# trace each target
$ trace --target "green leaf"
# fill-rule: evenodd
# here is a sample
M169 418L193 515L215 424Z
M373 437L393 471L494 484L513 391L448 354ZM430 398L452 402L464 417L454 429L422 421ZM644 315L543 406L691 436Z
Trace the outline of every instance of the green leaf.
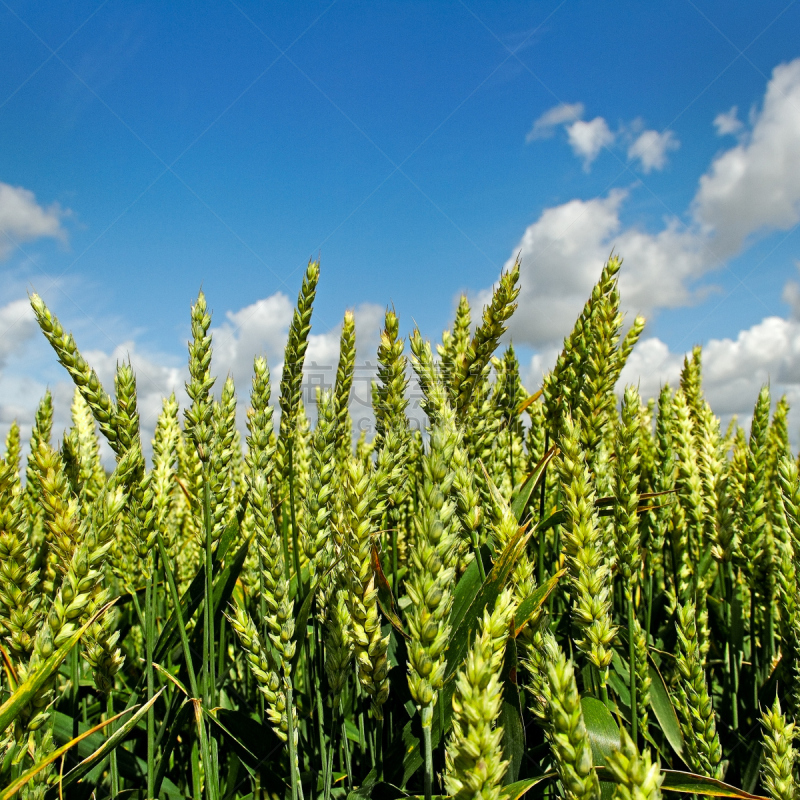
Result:
M768 800L761 796L752 794L715 779L688 772L668 770L661 770L665 780L662 785L662 790L686 793L707 795L723 797L740 798L744 800Z
M650 696L650 705L665 737L677 755L684 761L685 746L683 736L673 704L668 692L662 676L650 654L649 674L651 679Z
M542 388L521 402L514 412L518 415L521 414L534 402L541 397L543 393Z
M305 638L306 632L307 624L314 598L321 584L329 577L331 573L339 563L339 559L337 559L320 579L316 581L314 586L309 590L301 605L295 621L295 636L298 640L298 645L296 649L295 655L292 660L292 674L297 670L300 658L304 648L300 644L301 640Z
M546 601L558 583L561 577L567 572L564 568L550 578L546 583L539 587L524 600L520 604L517 608L514 615L514 638L518 637L524 627L537 612Z
M205 565L197 573L186 591L181 598L180 606L184 625L188 625L189 621L202 602L205 595ZM166 661L166 654L178 643L180 636L178 629L178 617L173 606L172 611L162 629L155 646L153 654L154 660L160 663ZM244 499L237 510L237 517L227 525L222 534L216 551L213 556L212 573L217 569L228 550L238 535L240 520L239 511L243 515L246 505Z
M381 800L398 800L411 797L406 792L393 784L382 781L374 781L368 782L356 789L349 792L347 796L347 800L370 800L374 798ZM442 796L432 795L432 798L440 797L445 800L447 796Z
M88 621L72 634L68 640L49 657L24 681L18 685L17 689L13 693L0 707L0 733L5 731L57 671L67 656L85 632L114 602L104 606L93 614Z
M481 587L480 570L474 557L456 585L454 592L453 603L449 621L453 631L459 626ZM481 549L481 558L487 575L491 570L491 556L488 546L484 545Z
M556 777L556 772L550 772L539 776L518 781L514 783L504 786L501 790L501 796L502 800L519 800L525 793L538 784Z
M506 785L516 782L519 776L526 747L526 740L522 714L522 709L517 681L518 662L516 640L510 635L507 639L505 657L503 667L503 704L501 709L500 720L503 730L502 746L504 759L509 761L504 781Z
M603 702L593 697L581 697L581 707L592 750L592 755L595 766L602 766L606 764L606 759L614 750L619 748L620 742L620 730L610 711Z
M470 642L473 637L485 609L492 609L497 598L502 591L509 576L532 534L531 530L527 531L521 527L511 539L495 563L457 627L452 628L446 655L447 667L445 681L453 676L465 658Z
M51 792L68 787L87 774L90 770L123 742L165 690L165 686L146 703L141 706L131 718L118 728L92 754L85 758L59 780L60 787L52 787ZM0 800L7 800L19 788L33 776L33 767L2 795L0 795ZM57 758L77 740L73 740L51 755L50 759ZM133 709L128 709L125 713Z
M410 638L408 633L405 630L402 622L397 612L397 608L391 586L384 573L381 565L377 547L373 545L371 551L371 561L376 587L378 591L378 602L384 616L398 633L405 638Z
M540 483L544 475L547 466L554 456L558 448L554 445L546 452L535 468L527 478L521 487L515 493L511 501L510 507L513 514L518 523L522 522L523 516L533 494L536 488Z
M213 620L216 627L231 596L246 558L251 539L243 543L230 563L214 580L212 598ZM201 665L199 661L203 650L199 644L203 636L202 625L197 625L193 634L192 643L192 653L197 654L198 662L195 669L199 674ZM183 653L173 656L173 664L183 659Z
M752 794L716 779L703 776L695 773L671 770L662 770L663 782L661 787L662 791L668 791L709 796L736 798L743 800L769 800L761 796ZM616 782L616 777L607 767L598 767L597 772L601 781Z
M535 531L536 533L541 534L558 525L565 523L567 520L567 514L565 510L559 509L547 518L543 520L536 526Z

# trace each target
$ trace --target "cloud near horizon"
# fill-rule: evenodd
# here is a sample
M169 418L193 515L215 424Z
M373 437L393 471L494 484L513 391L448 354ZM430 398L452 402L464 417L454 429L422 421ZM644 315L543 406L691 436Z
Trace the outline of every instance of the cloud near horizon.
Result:
M717 155L699 180L696 193L686 212L687 222L670 216L657 233L622 224L621 213L631 191L616 189L590 200L576 199L544 210L525 232L503 269L510 269L518 252L522 261L520 307L526 311L511 318L508 335L517 343L536 349L528 374L533 385L540 380L542 370L549 369L612 249L625 258L619 284L627 316L637 312L652 315L663 309L690 305L703 297L695 282L742 252L758 237L777 231L788 231L800 221L800 58L774 68L759 109L752 114L748 130L737 120L735 108L713 120L718 134L741 133L737 144ZM705 348L706 379L712 404L718 404L720 413L746 415L752 410L741 406L755 401L759 385L771 380L800 401L800 286L790 281L783 296L796 309L794 318L769 317L731 339L712 340ZM627 382L641 381L652 390L678 374L684 353L671 353L662 341L650 338L640 342L623 374ZM635 144L651 132L645 130L631 146L629 156L657 168ZM675 149L677 141L666 135L652 151ZM483 305L491 295L491 287L472 295L476 304Z
M0 436L5 437L14 419L20 425L23 441L27 445L37 406L48 387L53 395L54 409L53 440L60 440L71 424L70 413L74 386L40 333L27 298L18 298L0 308L0 369ZM218 395L227 376L234 378L238 399L237 419L242 436L246 435L245 424L255 356L266 356L270 370L276 422L279 416L278 401L284 349L295 305L280 291L235 311L228 311L220 324L211 328L213 343L212 372L217 378L213 391ZM182 410L189 406L184 384L188 379L188 368L167 354L148 352L131 339L120 342L109 349L83 347L78 336L78 344L85 359L94 368L107 392L113 396L115 370L118 364L130 361L136 375L138 404L144 451L149 456L153 434L165 398L174 392ZM371 383L376 373L376 355L385 309L375 304L365 303L355 308L357 364L351 401L351 411L356 432L362 428L371 431L374 421L371 406ZM310 418L315 419L315 388L331 388L334 384L339 355L341 323L330 330L310 333L304 368L303 398ZM48 365L45 372L55 378L48 382L33 376L27 366L30 361ZM103 460L108 467L114 463L113 454L103 441ZM69 329L69 320L61 321Z

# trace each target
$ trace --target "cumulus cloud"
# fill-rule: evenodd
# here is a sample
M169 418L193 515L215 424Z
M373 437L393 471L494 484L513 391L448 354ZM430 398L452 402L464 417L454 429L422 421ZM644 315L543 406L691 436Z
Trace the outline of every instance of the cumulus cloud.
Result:
M765 384L770 386L773 403L784 393L794 409L800 407L800 319L769 316L731 338L710 339L703 347L703 385L706 396L715 412L722 420L723 428L735 415L741 425L748 426L759 391ZM625 386L632 385L637 387L643 400L657 397L665 383L677 389L684 358L688 353L671 351L666 343L656 337L649 337L640 341L632 353L615 389L620 397ZM559 349L551 347L534 354L523 375L525 386L540 387L544 374L551 369ZM795 448L799 445L795 423L790 427Z
M253 360L258 355L266 357L270 372L274 399L276 403L283 369L284 351L295 304L281 291L235 311L228 311L223 322L212 330L214 349L212 368L222 379L229 373L234 380L239 398L240 423L243 427L253 371ZM351 397L351 411L355 423L371 425L371 383L376 373L376 354L385 309L374 304L365 303L354 309L356 325L356 369ZM302 397L310 417L314 420L316 390L334 387L342 323L327 331L317 332L317 324L313 321L305 358Z
M800 58L776 67L768 84L761 111L756 114L751 132L737 145L717 157L706 174L701 177L700 185L693 204L693 214L708 234L719 257L728 257L736 254L751 235L771 230L788 230L800 221L800 78Z
M608 147L614 142L615 136L610 130L605 120L601 117L597 117L590 121L578 120L567 127L568 140L575 154L583 160L584 170L588 172L591 165L603 148Z
M719 136L734 135L738 133L742 130L743 126L742 122L738 118L738 108L734 105L729 111L718 114L713 121L715 127Z
M4 368L10 356L21 353L26 343L37 335L38 329L30 304L27 299L19 299L10 302L0 308L0 369Z
M673 131L642 130L643 124L639 118L627 126L623 125L618 133L612 132L606 120L600 115L589 121L583 120L585 108L583 103L561 103L542 114L535 122L526 136L527 143L551 137L558 126L564 126L568 142L576 156L583 160L584 170L588 172L593 162L604 148L611 148L618 140L629 141L628 160L638 161L645 173L663 169L667 161L667 153L680 147Z
M529 143L537 140L551 137L559 125L580 120L584 113L584 105L579 102L572 104L562 103L548 110L537 119L526 136L526 142Z
M522 262L520 286L519 311L511 318L509 330L514 341L540 349L554 346L568 333L599 274L599 268L614 248L625 257L620 289L627 308L635 312L650 313L657 308L682 306L697 297L686 282L700 272L709 259L699 239L674 220L656 235L633 228L623 229L619 212L628 195L626 191L614 190L605 197L588 200L575 200L545 210L537 221L527 229L505 268L510 269L518 252ZM487 303L492 290L488 289L473 296L478 306Z
M40 336L27 299L17 299L0 310L0 355L0 368L5 367L0 384L0 438L5 436L12 421L17 419L26 442L29 437L36 407L49 386L54 399L54 438L59 439L70 426L70 408L75 386L59 365L45 340ZM265 355L270 368L273 387L273 401L276 406L283 363L283 354L294 307L285 294L279 292L240 309L227 312L220 324L212 328L213 346L212 373L218 377L213 391L218 395L227 376L234 379L238 398L238 421L241 432L245 435L245 412L248 407L254 356ZM108 348L85 346L78 337L83 356L96 371L106 390L113 395L115 373L118 365L130 361L136 376L138 404L144 449L147 455L164 398L174 392L182 409L189 405L185 389L188 373L184 357L144 350L132 338ZM371 383L376 374L376 355L385 308L366 302L355 309L357 361L351 404L355 430L372 430ZM334 386L341 329L340 324L331 329L311 333L305 361L303 395L310 417L315 418L314 400L317 386L324 388ZM24 358L20 347L32 337L35 341L33 358ZM108 467L113 464L113 454L103 442L103 460ZM50 375L49 384L42 381L42 375ZM69 329L69 319L62 323Z
M64 240L67 235L61 223L65 213L57 203L45 208L37 203L34 193L22 187L16 187L0 182L0 259L7 257L18 243L29 241L44 237L54 238Z
M654 170L661 171L666 165L668 152L678 149L680 145L673 132L668 130L661 133L654 130L644 130L628 148L628 159L634 161L638 160L644 173L648 174Z
M735 414L743 424L749 420L760 388L766 384L770 385L773 401L785 393L793 406L800 404L800 324L799 320L770 316L739 333L736 338L711 339L703 348L703 379L705 393L714 411L726 422ZM657 338L648 338L638 344L621 376L618 391L626 384L639 385L642 397L655 397L665 382L676 388L685 353L672 353L665 343Z
M738 144L716 157L702 177L687 213L688 223L674 216L666 219L660 231L652 232L621 224L621 211L630 193L618 190L591 200L574 199L559 206L548 208L528 227L504 268L509 269L518 252L522 260L520 310L511 320L510 333L514 341L543 351L557 346L570 329L598 275L602 264L613 249L624 257L620 291L627 311L652 315L660 309L683 306L698 301L704 295L696 289L696 280L740 252L755 234L787 229L800 220L800 66L800 59L776 67L766 89L761 111L751 117L751 129ZM644 130L632 144L632 156L640 160L644 169L655 169L677 142L670 134ZM784 298L800 312L800 286L788 285ZM490 289L474 294L477 303L487 301ZM593 153L589 134L583 146L587 156Z

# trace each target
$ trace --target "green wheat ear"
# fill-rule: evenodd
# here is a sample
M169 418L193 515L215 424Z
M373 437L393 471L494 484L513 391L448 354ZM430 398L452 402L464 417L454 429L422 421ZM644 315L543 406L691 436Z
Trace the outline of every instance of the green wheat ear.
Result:
M581 638L575 642L600 671L601 681L604 681L612 656L611 648L616 632L611 616L611 575L604 556L602 535L595 507L595 493L580 441L580 427L566 416L560 443L561 452L556 465L562 483L567 521L564 527L564 545L570 577L570 588L574 603L573 618L581 633Z
M765 709L761 717L763 733L763 743L764 763L762 769L764 784L772 800L794 800L797 796L797 785L794 775L797 751L793 744L795 737L795 724L788 721L782 712L777 696L771 709Z
M515 302L520 290L518 284L521 264L517 261L509 272L503 273L490 303L484 310L482 322L464 353L454 364L453 385L454 408L459 416L464 415L469 405L473 403L476 386L499 343L500 338L506 329L506 323L516 308Z
M679 606L677 623L678 643L676 662L680 678L678 689L678 710L685 741L695 769L708 777L722 778L722 750L716 728L716 717L710 696L698 638L695 607L692 602Z
M349 404L355 368L356 350L356 341L355 318L353 312L348 309L344 316L340 338L340 352L336 375L334 390L334 413L336 421L336 443L337 457L342 466L352 452L352 423L349 411Z
M546 731L564 792L567 800L597 800L600 796L600 788L593 762L591 746L584 719L573 665L554 641L547 649L554 655L546 661L544 683Z
M34 293L29 299L40 328L55 351L60 363L64 366L83 395L100 427L101 431L107 439L112 448L118 454L124 450L118 436L115 405L103 388L96 373L82 357L71 334L65 333L59 321L49 310L39 295Z
M502 707L503 693L500 670L509 633L509 626L515 606L511 590L507 589L498 597L491 615L486 609L478 633L457 676L453 698L453 727L447 742L445 758L445 786L449 794L458 800L477 797L498 800L502 796L501 785L509 762L503 759L502 741L503 729L497 722Z
M616 779L613 796L614 800L659 800L661 796L661 785L664 779L657 759L654 764L648 749L641 754L625 728L623 726L620 730L620 745L606 759L606 765Z
M207 462L210 457L213 437L213 404L211 393L215 380L211 375L210 369L212 353L211 338L209 332L211 317L207 309L205 296L201 290L191 310L191 323L192 339L189 345L189 366L190 380L186 385L186 390L191 402L190 408L185 411L185 429L187 435L194 445L201 462Z
M282 479L288 482L290 466L288 456L296 432L297 416L300 407L303 369L310 331L313 307L320 270L318 261L310 261L305 272L297 303L290 326L284 354L284 363L280 386L280 396L279 401L281 413L279 428L278 448L276 459Z
M444 652L447 645L450 628L448 620L453 601L452 589L458 557L458 524L454 505L448 498L454 478L450 465L459 436L452 416L432 429L429 452L423 457L423 482L421 487L420 508L415 520L416 544L411 554L412 570L404 585L411 603L408 609L408 624L410 633L408 682L412 697L420 713L422 726L430 728L432 724L433 707L444 680L445 664Z

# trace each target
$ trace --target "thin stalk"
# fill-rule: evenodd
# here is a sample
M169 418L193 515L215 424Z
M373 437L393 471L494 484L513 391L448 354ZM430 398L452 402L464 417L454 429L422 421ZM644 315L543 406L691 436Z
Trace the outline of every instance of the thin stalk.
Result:
M145 600L145 619L146 623L145 638L145 645L147 661L146 667L147 695L148 701L154 696L153 642L154 614L153 601L153 580L152 572L147 577ZM155 764L155 722L154 709L152 705L148 710L147 717L147 794L148 798L154 797Z
M397 552L397 525L399 524L399 520L393 514L390 519L392 525L391 536L392 566L392 590L396 597L398 595L397 576L398 569Z
M334 735L336 728L336 713L338 704L338 700L334 697L332 705L331 723L330 744L328 751L327 767L325 771L324 780L324 789L323 800L330 800L332 784L333 759L334 751Z
M431 733L431 728L427 726L423 726L424 760L424 794L425 800L431 800L432 796L433 768L432 752Z
M758 707L758 692L759 682L758 678L759 672L759 661L756 640L756 613L757 607L755 590L753 585L750 595L750 638L751 650L750 659L752 666L753 682L753 695L755 707Z
M191 651L180 605L180 598L171 568L169 564L167 552L160 531L156 531L156 539L173 602L178 623L178 628L193 697L195 703L201 702L197 680L191 655ZM201 719L197 726L200 740L200 748L206 780L208 800L217 800L217 788L213 778L215 774L211 760L205 724Z
M79 733L79 724L80 720L78 694L79 696L79 672L80 668L79 659L79 649L74 647L70 654L71 692L71 710L73 721L73 738L77 737Z
M729 656L730 688L730 697L732 717L732 726L734 730L738 730L738 686L739 682L738 667L738 655L729 642L728 652ZM733 622L733 605L735 586L735 581L732 563L728 562L727 569L727 580L725 581L726 603L727 611L729 616L728 621L728 630L731 631Z
M630 691L631 705L631 724L632 732L631 736L634 743L638 743L638 720L637 697L637 679L635 665L636 653L635 655L634 632L634 606L632 592L627 591L628 619L629 657Z
M220 620L219 640L218 661L216 674L221 676L224 672L226 648L225 642L226 632L226 618L223 614Z
M383 754L384 718L376 720L375 731L375 763L378 780L382 782L384 769L383 764Z
M116 749L113 749L109 756L110 794L112 800L116 797L119 792L119 778ZM108 720L114 717L113 690L108 692L106 699L106 716ZM113 735L115 726L112 722L107 728L106 734L109 738Z
M768 591L769 595L765 610L767 615L767 622L766 641L767 653L764 661L765 665L765 672L764 681L768 677L769 669L773 659L775 651L775 617L774 612L775 602L775 594L771 587Z
M290 765L291 792L292 800L302 800L302 786L298 779L298 773L299 765L297 760L297 756L294 733L293 702L292 686L290 678L286 678L286 693L288 733L288 745Z
M200 769L197 756L197 742L193 740L191 757L192 761L192 780L193 800L201 800L202 796L202 777L200 773ZM200 760L202 760L202 753L200 756Z
M323 782L323 786L326 786L328 782L328 769L330 758L326 749L324 725L324 707L319 682L315 682L319 740L320 760ZM331 738L331 749L332 747L332 736Z
M538 538L537 578L540 586L544 581L545 533L540 530ZM545 510L545 502L546 476L547 468L546 466L541 478L540 498L539 507L539 522L541 523L544 518ZM549 433L545 433L545 439L544 452L546 453L549 448Z
M345 766L345 770L349 787L351 790L353 786L352 764L349 742L347 735L346 724L344 717L342 720L342 747L344 752Z
M485 581L486 576L481 554L476 530L471 533L474 556L477 563L481 582Z

